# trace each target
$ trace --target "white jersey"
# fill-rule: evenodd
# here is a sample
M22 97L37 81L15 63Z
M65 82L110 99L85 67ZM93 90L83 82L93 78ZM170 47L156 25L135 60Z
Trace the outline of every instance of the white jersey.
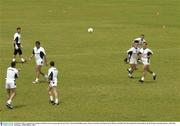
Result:
M21 34L20 34L16 32L14 35L14 39L13 39L15 43L16 44L20 44L21 42Z
M133 59L137 59L138 58L138 54L140 49L139 48L131 47L128 51L127 49L128 58L131 59L132 58Z
M57 86L57 82L58 78L57 80L58 74L58 70L54 67L50 67L52 68L49 68L48 72L49 82L50 80L50 85L51 87L56 86Z
M145 39L144 39L140 37L135 39L134 38L133 43L136 41L138 41L139 44L143 44L145 41L146 43Z
M16 68L10 67L7 69L7 73L6 80L8 82L14 82L15 80L18 76L18 70Z
M153 53L152 50L151 50L147 48L146 49L142 48L140 49L141 59L143 63L143 64L147 65L150 64L150 55L154 54Z
M44 56L46 55L45 51L43 47L39 47L41 48L34 47L33 50L33 55L35 56L35 60L38 61L44 61Z

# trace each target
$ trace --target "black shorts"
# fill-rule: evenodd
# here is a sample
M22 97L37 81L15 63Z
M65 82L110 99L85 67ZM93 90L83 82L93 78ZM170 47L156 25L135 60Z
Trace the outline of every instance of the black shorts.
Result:
M14 49L14 55L18 55L16 54L22 55L22 51L21 48L17 48L19 49Z

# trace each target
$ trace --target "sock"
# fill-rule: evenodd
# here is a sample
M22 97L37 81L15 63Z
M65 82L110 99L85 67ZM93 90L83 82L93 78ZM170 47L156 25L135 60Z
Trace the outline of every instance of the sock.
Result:
M154 71L152 75L155 76L156 74L155 75Z
M131 71L133 69L130 68L127 70Z
M132 77L132 74L129 73L129 75L128 73L129 77Z
M40 80L37 78L34 80L37 82Z
M12 100L9 99L7 102L7 104L11 104Z
M58 99L56 97L55 101L56 105L58 103Z
M50 96L50 101L53 101L53 96Z
M144 81L144 77L141 77L141 80Z
M22 57L21 60L23 63L25 61Z
M11 60L14 62L17 60L14 58Z

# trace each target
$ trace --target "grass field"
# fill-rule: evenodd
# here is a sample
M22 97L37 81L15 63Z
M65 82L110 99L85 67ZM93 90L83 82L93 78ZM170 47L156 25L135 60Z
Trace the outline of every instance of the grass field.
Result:
M178 0L0 0L0 58L0 120L3 121L180 121L180 66L179 68L180 60L180 1ZM43 46L46 50L48 61L54 60L60 72L59 85L60 98L63 103L59 106L53 106L48 103L47 88L47 83L43 82L39 84L32 84L34 78L34 60L25 64L18 64L17 67L22 69L20 78L17 81L17 96L14 101L15 108L11 110L6 109L5 105L6 99L6 92L4 88L4 80L7 68L12 59L12 39L17 26L22 26L22 36L24 57L28 58L31 54L34 43L37 40L41 41ZM130 47L131 41L142 33L144 33L151 49L155 52L151 60L152 64L151 68L157 73L158 77L157 81L152 80L150 74L146 78L144 85L139 84L138 80L141 74L141 64L138 71L135 74L135 79L128 79L126 70L129 66L123 63L126 50ZM90 34L87 31L88 27L94 27L94 33ZM48 67L44 67L42 71L47 71ZM42 82L45 79L41 78Z

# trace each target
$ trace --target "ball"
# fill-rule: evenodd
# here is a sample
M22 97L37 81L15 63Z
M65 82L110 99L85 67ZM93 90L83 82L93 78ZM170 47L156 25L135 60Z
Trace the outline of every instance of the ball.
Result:
M93 28L88 28L88 32L91 33L94 31Z

